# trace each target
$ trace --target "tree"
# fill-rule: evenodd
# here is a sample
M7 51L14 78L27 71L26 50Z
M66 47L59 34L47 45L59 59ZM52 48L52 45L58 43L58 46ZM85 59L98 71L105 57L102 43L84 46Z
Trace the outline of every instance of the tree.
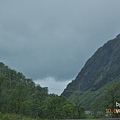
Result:
M111 113L111 115L113 118L116 117L120 117L120 115L115 113L114 110L116 107L116 102L119 101L120 101L120 94L119 93L120 89L119 85L120 87L120 81L116 81L118 82L112 84L111 86L107 87L107 88L104 92L104 97L103 95L104 101L104 105L105 103L104 107L105 105L106 109L110 109L114 112Z

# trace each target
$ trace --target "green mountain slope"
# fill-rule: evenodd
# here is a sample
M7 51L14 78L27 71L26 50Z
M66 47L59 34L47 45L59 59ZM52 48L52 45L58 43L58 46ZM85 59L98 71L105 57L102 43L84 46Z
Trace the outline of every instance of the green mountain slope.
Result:
M75 80L68 84L66 88L61 95L65 97L71 101L76 102L79 98L79 103L80 103L86 106L86 108L90 108L95 101L96 97L97 98L102 100L103 95L107 88L114 88L118 86L120 86L120 33L116 38L111 40L106 43L96 51L93 55L86 63L78 75ZM113 84L116 83L115 85Z

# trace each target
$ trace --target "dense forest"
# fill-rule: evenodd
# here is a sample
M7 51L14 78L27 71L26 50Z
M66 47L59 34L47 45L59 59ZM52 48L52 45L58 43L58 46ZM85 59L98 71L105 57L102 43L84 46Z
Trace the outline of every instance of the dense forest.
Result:
M81 118L85 118L85 110L83 106L73 103L70 102L64 98L64 97L53 94L48 94L48 88L46 87L42 88L39 84L35 84L32 79L29 79L27 78L21 73L11 69L7 66L4 63L0 62L0 119L7 120L12 120L20 118L21 120L23 117L27 120L27 118L41 119L64 119Z

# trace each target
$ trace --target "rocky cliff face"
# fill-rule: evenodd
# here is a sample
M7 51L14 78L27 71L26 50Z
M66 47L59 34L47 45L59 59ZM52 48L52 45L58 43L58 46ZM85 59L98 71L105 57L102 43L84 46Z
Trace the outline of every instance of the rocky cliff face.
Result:
M80 93L84 94L84 92L89 90L92 91L96 91L98 90L105 85L112 81L117 77L120 76L120 33L116 38L111 40L106 43L96 51L93 55L86 63L78 75L75 80L68 84L65 90L63 91L62 96L64 96L69 99L70 98L72 98L73 101L75 99L72 97L71 96L77 92L80 96Z

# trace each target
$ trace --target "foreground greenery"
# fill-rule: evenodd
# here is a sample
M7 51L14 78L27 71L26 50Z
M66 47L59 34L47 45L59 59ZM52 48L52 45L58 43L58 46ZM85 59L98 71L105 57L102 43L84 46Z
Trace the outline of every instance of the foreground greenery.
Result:
M33 79L28 79L21 73L11 69L6 66L1 62L0 65L0 119L6 120L23 119L28 120L26 119L31 120L30 118L38 119L60 119L85 118L84 107L77 104L72 103L65 99L64 97L53 94L48 95L48 90L47 88L43 88L39 85L37 85L31 80Z
M77 93L74 94L76 99L75 99L74 103L73 103L69 101L65 98L64 97L53 94L48 94L48 88L42 88L39 84L37 85L30 79L26 78L22 73L16 71L9 68L2 63L0 61L0 120L31 120L52 119L74 119L87 118L91 119L94 118L102 118L109 117L107 118L116 117L120 117L120 114L106 114L106 108L111 109L112 109L116 108L115 103L118 102L120 103L120 93L119 95L120 87L120 77L115 78L114 80L100 89L95 91L88 90L84 95L80 95L81 94ZM81 101L81 96L82 96L82 100L86 101L86 99L89 99L91 94L92 95L95 94L96 96L90 106L90 114L85 114L85 109L88 110L82 106ZM98 91L101 91L101 95L99 94L100 92Z
M91 104L91 110L94 116L94 117L99 118L101 116L105 115L106 111L107 113L106 109L111 109L112 112L114 109L120 109L120 107L118 106L116 106L116 102L120 103L120 93L119 95L120 89L120 78L119 76L115 78L113 82L112 80L107 86L106 84L106 87L101 90L103 90L101 95L100 96L95 98L94 103ZM114 112L106 114L106 117L119 118L120 118L120 112L118 113L117 114L115 110Z
M4 114L0 113L0 120L38 120L36 119L35 119L27 117L21 115L11 114Z

